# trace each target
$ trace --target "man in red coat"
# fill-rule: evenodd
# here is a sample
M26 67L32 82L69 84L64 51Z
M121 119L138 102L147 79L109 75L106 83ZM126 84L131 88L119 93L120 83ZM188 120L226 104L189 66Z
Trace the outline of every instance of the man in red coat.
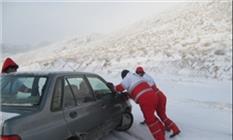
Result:
M12 59L8 57L8 59L7 57L3 64L2 69L1 73L2 72L3 73L7 73L16 72L18 68L18 66Z
M155 112L158 112L157 107L158 109L158 96L148 83L148 82L143 79L143 78L136 74L131 73L127 70L124 70L121 72L122 82L115 87L115 90L118 92L122 92L126 89L128 93L130 98L131 98L140 106L141 110L143 113L147 126L148 126L151 133L155 139L156 140L165 140L165 130L163 125L159 119L155 116Z
M177 126L172 120L167 117L166 112L166 99L167 101L165 94L160 90L159 89L156 85L152 77L146 73L145 73L143 68L139 66L139 67L136 68L136 73L142 77L143 77L144 81L145 79L153 89L158 96L159 100L158 109L157 113L160 118L164 124L166 129L168 130L172 130L173 132L173 134L169 137L173 137L179 134L180 133L180 129Z
M15 79L12 84L12 81L8 79L10 78L3 78L1 82L2 85L1 90L2 93L7 93L16 94L18 91L26 93L29 93L33 90L29 88L24 85L20 80L16 79ZM3 64L1 73L3 74L7 74L12 72L16 72L19 66L10 58L6 58L6 59Z

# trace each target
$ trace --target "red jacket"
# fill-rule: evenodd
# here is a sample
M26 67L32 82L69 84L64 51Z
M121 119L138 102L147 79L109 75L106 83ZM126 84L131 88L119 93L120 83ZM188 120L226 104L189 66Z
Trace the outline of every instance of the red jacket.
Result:
M2 73L6 73L7 69L10 67L14 67L18 68L18 65L10 58L6 58L6 59L3 64L2 69Z
M143 78L136 74L130 73L128 73L124 79L123 79L121 83L116 86L115 89L118 92L122 92L126 89L129 94L129 98L130 96L137 104L139 99L143 94L145 94L149 92L153 91L153 90L150 86Z

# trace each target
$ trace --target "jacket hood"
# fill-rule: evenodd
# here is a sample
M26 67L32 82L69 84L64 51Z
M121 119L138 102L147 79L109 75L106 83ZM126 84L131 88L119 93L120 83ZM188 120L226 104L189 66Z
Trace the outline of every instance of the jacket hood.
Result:
M7 69L10 67L14 67L18 68L18 65L10 58L6 58L6 59L3 64L2 69L2 73L6 73Z

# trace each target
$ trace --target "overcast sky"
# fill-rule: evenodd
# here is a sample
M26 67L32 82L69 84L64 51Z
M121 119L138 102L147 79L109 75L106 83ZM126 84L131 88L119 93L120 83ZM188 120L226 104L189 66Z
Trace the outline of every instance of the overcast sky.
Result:
M174 2L170 1L162 2L107 2L100 1L96 2L71 2L73 1L65 2L60 2L59 0L56 2L14 2L7 0L9 1L2 4L2 17L3 28L2 33L3 39L3 43L18 44L18 45L25 44L31 44L29 45L37 44L41 42L54 42L62 40L76 36L89 34L94 33L107 33L112 32L128 25L134 22L149 16L155 15L160 12L167 10L181 4L180 2Z

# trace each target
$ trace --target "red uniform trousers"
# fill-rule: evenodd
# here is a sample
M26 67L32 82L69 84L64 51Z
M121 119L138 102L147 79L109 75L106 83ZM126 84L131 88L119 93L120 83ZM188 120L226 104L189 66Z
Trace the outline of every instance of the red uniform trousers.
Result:
M159 98L157 94L156 95L154 91L150 91L140 96L140 97L138 101L139 104L142 112L143 112L144 118L149 129L150 129L151 133L155 139L156 140L165 140L165 131L164 126L159 119L155 116L155 112L157 112Z
M166 112L166 100L167 100L165 95L159 90L158 89L157 94L159 99L158 103L159 103L157 111L157 114L161 120L164 124L167 130L172 130L174 135L175 134L176 134L180 132L180 131L176 124L171 120L167 117Z

